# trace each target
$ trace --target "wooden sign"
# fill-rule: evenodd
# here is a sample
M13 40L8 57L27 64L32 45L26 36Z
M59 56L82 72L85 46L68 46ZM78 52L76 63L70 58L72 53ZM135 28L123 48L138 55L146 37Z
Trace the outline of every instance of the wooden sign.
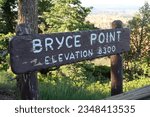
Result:
M16 36L11 39L10 44L10 55L12 71L15 73L19 74L20 73L24 73L33 71L37 71L43 69L55 66L59 66L63 65L77 62L85 60L88 60L100 57L107 56L119 53L126 51L129 51L129 47L130 33L129 29L125 28L118 28L118 29L96 30L86 31L76 32L56 33L50 34L46 34L38 35L40 34L32 35Z

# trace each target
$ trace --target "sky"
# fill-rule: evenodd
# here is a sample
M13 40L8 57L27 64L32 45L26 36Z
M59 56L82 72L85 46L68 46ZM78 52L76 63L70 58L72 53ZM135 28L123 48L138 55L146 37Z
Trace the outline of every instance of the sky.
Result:
M145 1L148 1L150 4L150 0L79 0L81 1L83 6L87 7L91 6L95 8L94 9L100 10L115 9L126 9L124 10L133 9L138 9L142 6L144 5Z

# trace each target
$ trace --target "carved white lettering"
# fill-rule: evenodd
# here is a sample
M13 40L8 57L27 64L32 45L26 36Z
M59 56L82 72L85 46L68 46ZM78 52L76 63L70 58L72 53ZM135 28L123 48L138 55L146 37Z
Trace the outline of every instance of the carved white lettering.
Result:
M77 47L81 47L80 40L79 40L81 37L81 35L75 35L74 38L75 39L74 42L74 46Z
M46 56L45 59L45 63L46 65L50 64L49 59L50 61L50 57L48 56Z
M66 44L67 48L72 48L74 46L70 45L69 44L69 40L72 39L72 36L67 36L66 39Z
M105 39L105 37L104 33L100 33L99 36L99 43L104 43Z
M121 31L117 31L118 37L118 41L120 41L120 37Z
M114 44L113 46L109 46L105 47L106 46L102 47L99 47L97 53L98 55L102 55L114 53L116 50L116 46Z
M51 56L46 56L45 59L45 64L47 65L57 63L57 61L54 57L54 56L49 57Z
M58 60L59 62L63 62L63 57L62 59L63 55L64 54L59 54L58 56Z
M52 45L53 43L53 39L51 38L46 38L45 41L45 50L48 51L48 46L52 51L53 49Z
M63 46L64 40L64 35L59 42L59 40L56 36L56 42L57 42L59 46L56 48L59 49Z
M70 60L73 59L75 59L75 57L73 53L71 53L70 56Z
M59 49L60 49L64 46L68 47L66 48L70 48L77 47L75 48L81 47L81 45L80 41L81 35L75 35L73 36L69 36L65 37L63 36L59 38L57 37L52 37L54 38L49 37L41 40L39 39L33 39L32 43L33 49L33 53L39 53L45 50L46 51L54 50Z
M83 52L83 56L85 59L88 55L88 54L86 50L84 51Z
M113 32L111 33L110 34L110 42L115 41L115 34L117 33Z
M100 43L101 44L105 43L109 43L117 41L119 42L120 40L121 31L115 31L113 32L102 32L98 34L92 33L90 36L90 44L92 45L96 44L96 42Z
M39 39L34 39L32 42L33 46L32 44L33 48L33 53L40 53L42 51L42 47L41 40Z
M91 34L90 43L91 45L95 44L95 40L97 39L97 35L93 33Z
M46 56L45 59L45 64L47 65L51 64L65 62L63 61L75 60L83 58L92 57L94 53L93 54L93 49L88 50L78 51L67 53L63 53L65 54L61 53L55 56L54 55L50 56Z

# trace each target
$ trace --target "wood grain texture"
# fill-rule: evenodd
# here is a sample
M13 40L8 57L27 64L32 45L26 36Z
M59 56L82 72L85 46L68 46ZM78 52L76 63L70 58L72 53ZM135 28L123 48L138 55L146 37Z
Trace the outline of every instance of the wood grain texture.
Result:
M37 22L38 18L37 17L37 6L38 0L18 0L18 24L16 28L16 34L17 36L21 36L25 35L34 34L38 33L38 29ZM21 74L17 74L17 78L16 76L17 81L17 85L19 89L20 98L23 100L34 100L38 99L38 88L37 73L35 72L27 72L29 73ZM18 44L14 46L19 46ZM20 43L23 45L23 42ZM24 68L23 64L22 67L23 68ZM21 40L20 37L19 40ZM12 49L11 47L10 50Z
M141 88L140 88L127 92L121 94L106 98L106 100L134 100L145 99L146 97L150 97L150 86L146 86Z
M29 27L30 27L30 34L33 34L38 33L38 27L37 29L38 23L38 10L37 8L38 4L38 0L17 0L19 1L18 4L18 25L22 24L22 23Z
M123 68L122 57L120 53L117 53L117 54L110 56L111 66L111 94L112 96L115 95L119 94L123 92ZM116 20L112 22L112 28L114 29L118 29L123 28L123 24L122 21L118 20Z

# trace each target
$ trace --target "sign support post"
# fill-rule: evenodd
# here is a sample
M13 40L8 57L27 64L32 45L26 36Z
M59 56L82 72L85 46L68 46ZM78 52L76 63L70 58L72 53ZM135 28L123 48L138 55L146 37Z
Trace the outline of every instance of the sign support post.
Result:
M111 94L112 96L115 95L119 94L123 92L123 71L122 58L121 54L117 54L115 55L111 55L110 60L111 58ZM122 23L120 20L116 20L112 22L112 27L113 29L116 28L114 29L119 28L123 28Z
M35 0L19 0L18 2L19 7L18 14L18 25L16 29L16 34L17 36L21 36L25 35L34 34L38 33L37 20L37 2L39 1ZM35 72L29 72L25 73L17 74L17 87L19 88L20 98L24 100L33 100L38 99L38 88L37 83L38 85L37 77L37 73ZM16 46L18 46L17 44Z

